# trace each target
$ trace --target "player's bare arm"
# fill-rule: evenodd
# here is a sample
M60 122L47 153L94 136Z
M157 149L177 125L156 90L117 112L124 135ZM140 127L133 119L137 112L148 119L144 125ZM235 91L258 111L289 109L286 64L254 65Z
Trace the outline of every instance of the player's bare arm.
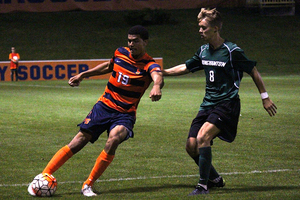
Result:
M150 92L149 99L150 97L152 101L159 101L161 98L162 94L161 89L163 88L164 84L163 76L162 72L157 72L155 71L151 73L151 76L154 83L153 82L153 86Z
M275 104L273 102L269 97L265 88L265 86L261 76L256 67L254 67L250 75L255 83L257 88L261 95L262 99L263 106L270 116L275 116L277 108Z
M112 72L113 68L113 64L109 61L100 64L93 68L78 74L74 76L69 79L69 85L73 87L75 86L79 86L80 82L85 78L93 76L106 74Z
M166 69L162 71L164 76L177 76L186 74L190 72L187 68L185 64L181 64L179 65L178 65L168 69Z

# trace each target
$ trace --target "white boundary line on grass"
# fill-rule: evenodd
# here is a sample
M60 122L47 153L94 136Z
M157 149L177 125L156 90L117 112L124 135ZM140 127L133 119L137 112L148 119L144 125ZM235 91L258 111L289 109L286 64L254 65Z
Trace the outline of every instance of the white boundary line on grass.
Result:
M145 177L125 178L118 178L102 180L98 180L95 182L113 182L126 181L139 180L154 179L173 178L181 178L196 177L200 176L197 174L193 174L195 175L183 175L163 176L159 176ZM300 169L277 169L275 170L263 170L265 171L256 170L248 172L234 172L220 173L220 175L233 175L254 174L271 173L275 173L293 171L300 171ZM28 183L24 183L22 184L0 184L0 187L16 187L27 186L30 184ZM59 182L59 184L81 183L84 183L81 181L67 181L63 182Z

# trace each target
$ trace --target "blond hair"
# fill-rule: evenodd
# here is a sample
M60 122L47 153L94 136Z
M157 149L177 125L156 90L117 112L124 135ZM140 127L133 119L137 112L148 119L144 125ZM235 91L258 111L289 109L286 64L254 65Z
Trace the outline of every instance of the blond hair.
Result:
M210 26L217 26L219 29L220 31L222 28L222 20L220 12L216 10L216 8L211 9L207 8L202 8L200 12L197 17L198 22L199 22L205 19L207 20Z

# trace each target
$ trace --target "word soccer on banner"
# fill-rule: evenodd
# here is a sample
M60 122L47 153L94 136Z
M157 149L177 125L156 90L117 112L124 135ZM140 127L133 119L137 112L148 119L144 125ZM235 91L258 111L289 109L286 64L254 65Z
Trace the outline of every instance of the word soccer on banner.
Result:
M96 59L92 60L57 60L35 61L20 61L18 69L18 78L20 81L51 80L67 80L73 76L77 74L87 70L95 67L100 64L109 60L110 59ZM6 62L0 62L0 81L11 81L10 73L10 62L4 61ZM108 79L111 74L105 74L107 75L95 76L89 79ZM162 68L163 66L163 58L153 58Z

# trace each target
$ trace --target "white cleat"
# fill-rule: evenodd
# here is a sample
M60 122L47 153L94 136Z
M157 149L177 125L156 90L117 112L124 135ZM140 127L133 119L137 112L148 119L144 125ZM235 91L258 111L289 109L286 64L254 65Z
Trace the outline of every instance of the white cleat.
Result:
M31 182L28 187L28 191L30 195L35 196L36 196L36 195L33 190L32 187L32 182Z
M88 197L97 196L97 194L93 192L92 187L87 185L88 184L85 184L83 190L82 188L81 192L83 195Z

